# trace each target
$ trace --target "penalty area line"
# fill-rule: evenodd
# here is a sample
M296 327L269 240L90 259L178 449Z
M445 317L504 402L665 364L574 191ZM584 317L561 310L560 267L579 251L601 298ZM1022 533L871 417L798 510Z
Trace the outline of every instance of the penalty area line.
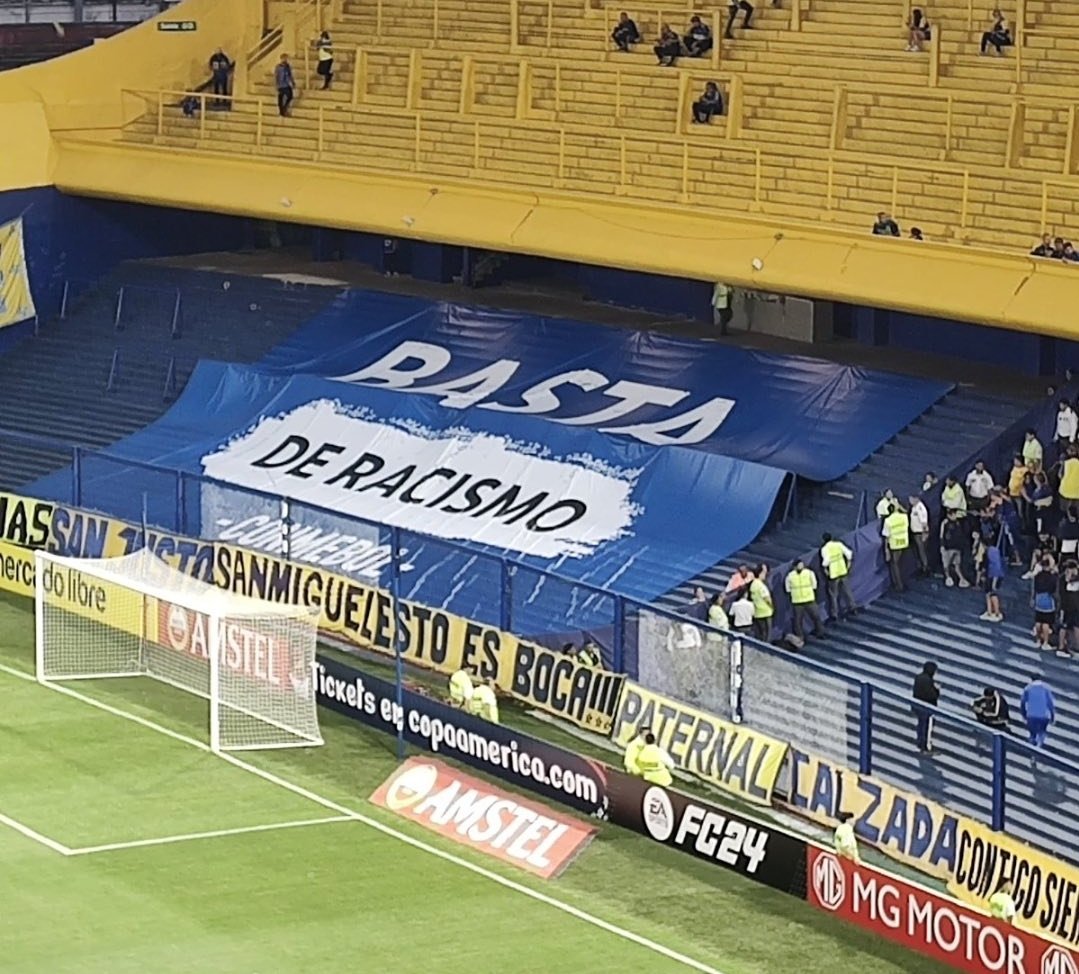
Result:
M95 846L72 848L66 854L73 856L78 856L166 845L199 840L308 827L325 824L354 821L351 815L335 815L335 816L289 821L165 836L103 844Z
M40 833L9 816L0 813L0 823L28 838L64 856L71 856L74 852L69 847Z

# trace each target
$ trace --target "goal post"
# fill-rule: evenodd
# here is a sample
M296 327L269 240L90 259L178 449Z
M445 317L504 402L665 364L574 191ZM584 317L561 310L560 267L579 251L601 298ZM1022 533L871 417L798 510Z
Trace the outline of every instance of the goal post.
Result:
M212 751L321 745L313 675L317 637L318 609L273 603L227 592L174 569L144 549L120 558L72 559L37 550L35 580L36 676L44 684L73 680L146 677L208 700L207 738Z

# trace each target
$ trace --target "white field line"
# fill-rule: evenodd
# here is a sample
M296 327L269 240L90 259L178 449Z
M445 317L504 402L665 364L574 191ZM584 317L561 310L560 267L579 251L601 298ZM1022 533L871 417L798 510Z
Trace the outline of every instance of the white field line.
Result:
M720 970L632 931L609 922L573 905L499 874L412 836L229 754L222 752L217 755L229 763L280 787L419 850L486 879L519 894L550 907L702 974L725 974ZM204 751L210 751L208 745L159 725L154 722L93 699L64 686L49 682L40 685L75 698L120 718L128 720ZM21 679L37 682L33 675L0 663L0 670Z
M17 820L0 813L0 823L28 838L64 856L69 856L73 854L73 850L59 842L48 837L23 824Z
M347 815L337 815L329 817L281 822L250 826L182 834L112 843L94 846L68 849L67 855L76 856L158 846L198 840L306 827L338 822L353 821L352 817Z

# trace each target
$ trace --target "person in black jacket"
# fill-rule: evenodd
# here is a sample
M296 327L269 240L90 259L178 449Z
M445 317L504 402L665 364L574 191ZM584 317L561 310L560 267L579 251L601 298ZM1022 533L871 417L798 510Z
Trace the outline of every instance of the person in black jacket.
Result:
M218 48L211 57L209 61L209 67L212 79L212 91L215 96L227 96L229 92L229 77L233 64L221 48ZM214 102L215 107L228 106L227 98L215 97Z
M1003 695L996 689L989 687L985 687L982 695L974 699L971 704L971 708L978 722L992 729L1010 733L1009 727L1010 715L1009 705Z
M938 705L940 690L935 678L938 668L936 662L928 661L924 665L922 671L914 677L912 696L915 702L912 707L917 720L916 741L919 750L925 753L932 753L933 709Z
M699 16L693 15L691 19L687 32L683 39L685 51L691 57L700 57L710 52L713 46L712 30L704 23Z
M612 38L619 51L629 52L632 45L640 43L642 38L635 22L630 18L628 13L624 11L619 14L619 20L612 33Z
M692 122L699 124L706 124L711 122L713 115L723 115L723 98L717 84L712 81L708 81L699 99L694 102L692 108L693 117Z
M658 41L654 47L654 51L661 66L674 66L677 58L681 53L682 49L681 41L677 34L670 28L669 24L663 24Z

